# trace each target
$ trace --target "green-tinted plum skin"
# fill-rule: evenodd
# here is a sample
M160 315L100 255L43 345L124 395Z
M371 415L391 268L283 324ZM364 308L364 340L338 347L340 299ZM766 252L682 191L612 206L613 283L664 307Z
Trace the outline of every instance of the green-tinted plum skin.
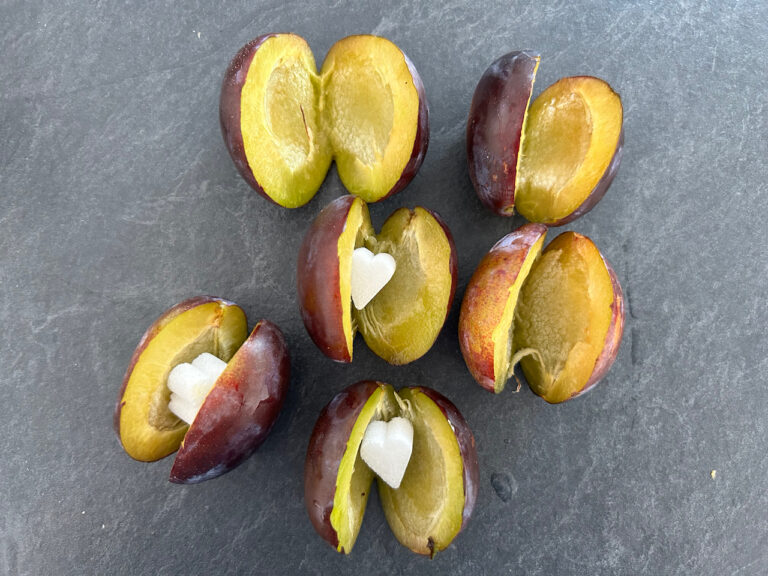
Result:
M263 319L256 326L247 340L235 354L207 397L197 416L191 425L177 454L170 475L171 482L188 484L202 482L230 471L252 454L268 435L281 410L290 383L290 362L288 349L281 331L276 325Z
M362 381L348 387L335 396L321 413L314 427L307 452L304 471L305 491L305 505L312 524L320 536L335 548L339 547L338 536L330 521L333 508L338 470L354 425L364 405L377 388L387 386L383 383L372 381Z
M523 126L533 86L536 70L540 57L538 53L520 51L509 53L494 61L483 74L474 92L468 119L466 141L469 174L478 197L484 205L499 215L510 216L514 215L515 189L518 157L522 140Z

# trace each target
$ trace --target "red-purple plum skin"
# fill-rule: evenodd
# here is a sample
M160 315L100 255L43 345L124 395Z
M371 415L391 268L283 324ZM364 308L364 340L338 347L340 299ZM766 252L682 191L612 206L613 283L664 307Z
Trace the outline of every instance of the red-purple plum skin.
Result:
M487 207L499 215L510 216L514 215L515 185L524 123L540 58L538 52L518 51L504 55L492 63L482 76L474 92L468 119L466 140L469 174L479 199Z
M287 346L281 330L269 320L263 320L256 325L250 336L233 357L207 397L190 427L176 456L170 475L171 482L188 484L202 482L230 471L251 455L263 442L271 430L282 408L290 384L290 360Z

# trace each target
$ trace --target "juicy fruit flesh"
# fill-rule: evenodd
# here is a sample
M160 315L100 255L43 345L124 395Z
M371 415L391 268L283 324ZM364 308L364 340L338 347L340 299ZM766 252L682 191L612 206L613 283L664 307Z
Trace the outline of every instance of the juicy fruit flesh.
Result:
M584 161L590 144L591 128L591 115L582 97L572 92L553 96L537 108L537 113L531 113L528 118L529 130L523 146L523 155L521 161L520 190L523 200L518 199L518 204L525 203L526 195L531 198L530 203L541 197L548 200L556 213L568 208L561 206L568 199L561 197L563 190Z
M267 194L279 204L288 207L298 207L309 201L321 184L331 163L331 153L327 145L317 104L320 88L313 56L305 41L295 36L285 35L268 39L254 54L241 93L240 121L244 152L255 179Z
M533 87L540 62L540 58L537 58L531 77L530 90L526 105L526 113L524 113L521 127L520 138L516 162L515 183L515 195L519 194L518 187L518 182L524 178L523 161L525 150L528 145L526 141L528 133L528 127L531 115L527 112L530 107L531 100L533 95ZM514 214L515 207L514 204L505 208L504 212L508 214Z
M449 421L435 402L417 388L402 389L398 395L390 385L382 385L371 394L359 414L351 432L338 470L331 521L338 538L338 550L349 553L357 537L362 521L374 473L361 456L366 433L371 428L387 422L406 420L412 428L412 452L399 488L391 488L380 478L378 484L379 493L388 523L397 538L402 544L419 553L432 555L447 546L462 528L465 498L463 460L456 435Z
M210 352L227 362L248 336L245 316L241 308L212 301L196 306L179 314L155 333L140 355L132 369L121 399L122 407L120 411L119 433L122 444L130 456L138 460L148 461L157 460L177 450L187 430L187 426L169 410L170 392L166 385L171 369L178 364L190 362L204 352Z
M461 529L464 504L463 462L454 431L438 406L423 393L412 389L403 389L400 394L404 402L409 402L413 415L413 450L411 459L400 486L396 491L382 482L378 483L382 505L388 522L397 539L405 546L419 553L432 555L447 546Z
M545 236L543 234L531 248L522 265L515 281L509 288L507 300L502 317L493 332L492 337L494 345L494 373L495 379L494 392L501 392L514 369L512 362L514 316L521 288L529 274L531 269L541 252Z
M375 238L369 237L365 243L374 253L385 252L392 255L396 262L396 270L391 279L365 308L355 313L357 324L368 346L378 355L393 364L404 364L419 358L429 350L442 327L451 293L453 279L450 265L452 252L450 244L441 225L428 211L418 207L412 211L402 208L391 215Z
M413 426L407 418L395 417L388 421L377 420L370 422L363 438L360 450L360 455L363 460L374 473L391 487L395 489L399 488L411 457L413 444Z
M345 65L333 70L332 79L336 90L329 91L327 102L331 129L331 141L337 156L355 158L365 166L372 166L382 161L391 135L394 118L394 105L392 91L382 74L377 68L374 59L353 59Z
M205 352L196 357L191 363L181 363L174 367L169 374L167 384L168 388L171 392L169 404L169 410L180 419L189 424L193 422L206 397L228 364L222 361L212 354Z
M241 94L241 112L240 125L246 159L256 181L273 200L286 207L298 207L308 202L320 186L335 156L340 177L347 189L369 201L377 201L395 186L412 154L418 125L419 95L403 54L394 44L382 38L367 36L345 38L334 45L324 63L322 73L318 75L314 58L306 42L295 35L281 34L267 39L254 54Z
M354 306L357 310L361 310L372 300L391 279L396 269L396 261L391 255L384 252L380 252L374 255L371 251L364 247L355 248L352 256L351 277L351 295Z
M189 362L199 355L209 350L216 350L216 329L210 328L201 333L197 338L188 342L187 346L174 356L167 365L158 365L154 367L160 372L156 372L152 375L158 375L166 381L171 366ZM176 416L167 409L170 399L170 390L165 386L158 386L152 395L148 417L148 422L152 427L162 430L176 430L181 424Z
M369 423L376 418L390 417L394 412L391 386L384 389L379 388L374 391L364 405L354 425L338 470L333 508L330 520L338 538L338 551L348 553L352 550L362 522L373 476L373 472L363 461L360 454L360 446Z
M315 131L310 131L310 126L317 126L315 106L312 106L314 95L312 79L304 67L295 62L290 62L275 68L270 75L266 87L266 115L267 127L275 142L279 143L279 150L287 165L294 171L300 168L307 160L312 144Z
M344 229L337 242L337 251L340 295L342 310L342 322L349 358L352 359L353 344L356 328L353 324L352 317L352 291L351 287L352 267L352 255L355 249L361 247L367 237L371 236L373 232L367 206L362 200L356 197L349 210L345 223Z
M393 43L383 38L371 36L351 36L338 41L330 50L322 67L323 96L326 101L321 104L327 125L331 127L330 138L340 179L348 190L367 201L376 201L382 198L396 185L411 157L419 124L420 97L404 55Z
M610 164L619 142L623 115L619 96L604 81L590 77L563 78L545 90L533 103L528 111L516 185L516 205L519 212L531 221L554 223L575 211L593 191Z
M522 289L518 306L515 315L514 342L517 352L528 353L521 362L524 373L532 389L549 402L562 402L582 389L589 379L602 349L612 316L613 291L610 277L599 251L589 239L572 233L565 233L550 244L535 265Z

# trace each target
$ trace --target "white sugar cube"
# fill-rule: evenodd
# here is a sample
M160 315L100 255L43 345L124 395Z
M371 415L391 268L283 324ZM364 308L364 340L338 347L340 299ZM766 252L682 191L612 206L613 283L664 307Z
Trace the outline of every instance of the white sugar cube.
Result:
M209 353L202 353L192 361L192 365L203 373L214 382L219 377L228 364L217 357Z
M198 396L202 393L205 394L210 387L208 376L200 370L191 364L183 363L176 366L170 371L167 384L169 389L179 395L188 398Z
M200 406L192 403L180 396L172 392L168 407L170 411L176 415L179 418L189 424L191 424L199 410Z

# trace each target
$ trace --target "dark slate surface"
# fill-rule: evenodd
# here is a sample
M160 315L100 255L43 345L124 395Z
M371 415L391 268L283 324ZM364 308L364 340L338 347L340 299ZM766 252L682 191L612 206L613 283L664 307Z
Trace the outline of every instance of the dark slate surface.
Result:
M0 573L5 574L607 574L768 574L768 388L766 384L768 251L764 215L768 210L767 113L768 9L764 3L657 2L644 6L596 2L404 2L398 6L346 2L293 5L271 0L265 3L169 3L3 2L0 6L0 355ZM323 358L303 329L295 301L295 257L304 230L323 205L343 192L333 171L313 203L292 212L271 205L251 191L235 172L220 137L217 114L219 82L230 57L249 39L269 31L293 31L306 37L320 62L335 39L354 32L387 35L409 54L422 74L431 106L432 138L425 165L407 190L371 210L377 225L397 206L422 204L442 213L456 237L460 275L456 302L442 334L429 355L407 367L391 368L358 343L354 365L337 365ZM543 53L536 93L563 75L592 74L606 78L624 97L626 144L623 164L609 193L593 212L569 226L592 237L612 262L625 287L630 310L623 345L612 372L595 392L565 405L551 407L526 390L494 397L473 384L459 353L456 334L459 301L474 266L495 240L523 221L498 218L482 208L468 182L463 139L470 98L481 72L497 55L524 47ZM201 293L219 294L241 303L253 321L266 316L282 326L292 349L294 376L286 407L269 439L250 461L226 477L199 486L179 487L166 482L171 460L142 465L124 455L111 428L112 407L128 360L142 332L164 309L182 298ZM376 499L372 499L357 546L349 558L340 557L315 534L303 509L302 467L308 436L321 407L342 387L360 378L380 378L396 385L429 384L451 397L475 430L481 469L478 507L467 530L432 563L403 549L390 534Z

